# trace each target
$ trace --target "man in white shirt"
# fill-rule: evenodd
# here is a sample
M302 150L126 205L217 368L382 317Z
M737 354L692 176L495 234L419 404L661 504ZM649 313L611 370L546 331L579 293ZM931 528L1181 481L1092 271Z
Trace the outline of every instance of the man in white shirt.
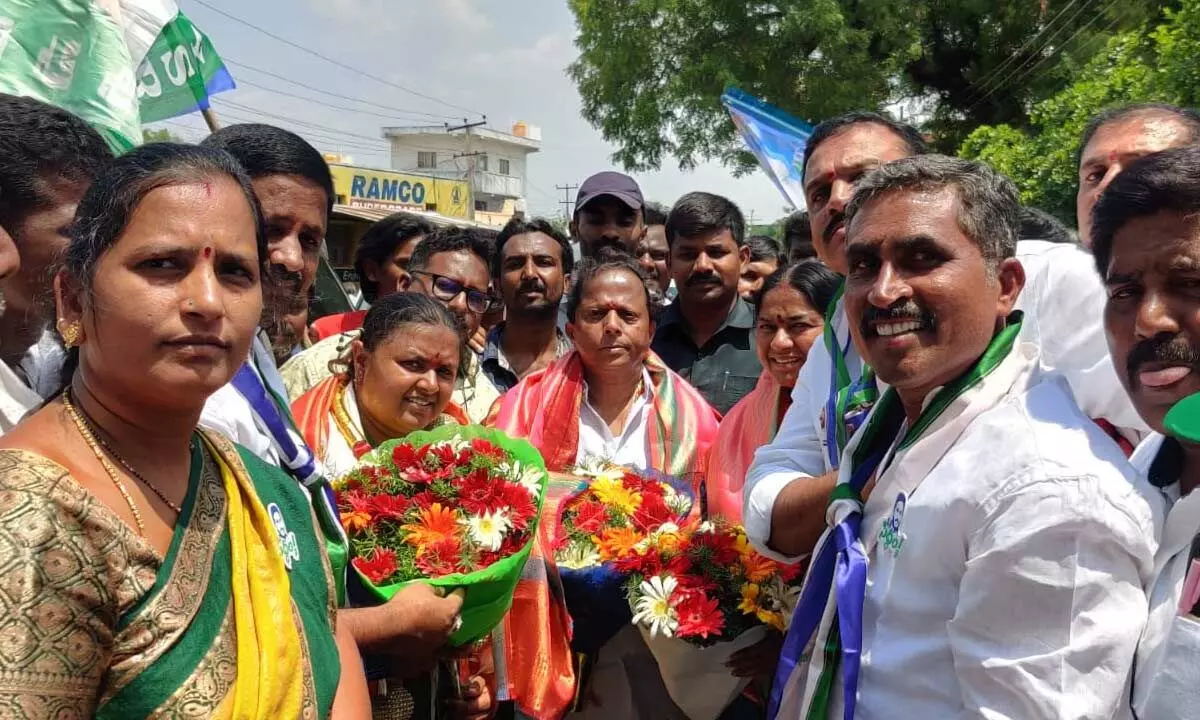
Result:
M929 154L884 165L862 178L846 211L846 314L853 341L887 387L845 449L825 533L817 547L785 646L772 704L780 718L1106 718L1127 716L1127 681L1145 618L1144 587L1152 572L1157 526L1152 506L1119 448L1079 410L1064 379L1039 365L1036 345L1022 342L1022 313L1014 311L1026 277L1016 253L1018 201L1014 184L981 164Z
M35 99L0 93L0 227L17 266L0 279L0 291L4 297L7 311L0 316L0 384L3 400L0 404L0 433L12 427L26 413L62 389L61 374L66 355L53 324L54 308L53 276L57 265L69 244L69 231L77 205L93 181L113 158L104 138L84 121L67 111Z
M1200 391L1200 242L1200 148L1166 150L1134 162L1110 184L1095 208L1092 229L1094 260L1110 294L1104 316L1112 353L1121 380L1144 419L1157 432L1140 444L1132 460L1169 506L1155 563L1147 627L1138 648L1131 700L1136 717L1155 720L1194 718L1200 713L1200 617L1197 586L1200 521L1200 413L1200 409L1180 402Z
M1200 114L1193 110L1160 103L1141 103L1110 109L1092 117L1082 135L1077 160L1079 185L1076 208L1080 240L1085 247L1092 247L1091 218L1093 208L1106 188L1120 172L1141 157L1167 149L1188 146L1200 141Z
M246 170L261 205L268 243L264 266L264 324L272 323L312 286L334 196L330 174L321 154L295 133L265 125L233 125L212 134L202 143L228 151ZM319 466L293 422L285 392L266 333L260 331L252 344L250 356L231 383L210 397L201 416L201 425L221 432L296 478L308 490L325 535L341 596L348 551L336 506ZM462 602L456 598L438 598L430 587L417 583L378 607L341 609L338 621L347 623L362 651L389 655L393 670L432 660L443 633Z
M759 549L776 558L793 559L809 552L824 526L824 508L834 484L844 445L884 387L867 368L851 340L843 303L839 297L827 319L823 340L814 344L793 391L793 403L772 442L759 450L747 477L744 494L744 521L749 538ZM1104 420L1132 434L1145 428L1116 380L1100 320L1105 291L1095 275L1090 255L1076 247L1040 241L1021 241L1016 252L1025 270L1026 284L1016 307L1026 312L1021 340L1038 344L1042 364L1064 375L1079 405L1089 417ZM888 162L928 151L916 130L871 113L854 113L824 122L815 129L806 149L804 178L814 244L819 257L836 272L846 274L844 213L857 179L866 171Z

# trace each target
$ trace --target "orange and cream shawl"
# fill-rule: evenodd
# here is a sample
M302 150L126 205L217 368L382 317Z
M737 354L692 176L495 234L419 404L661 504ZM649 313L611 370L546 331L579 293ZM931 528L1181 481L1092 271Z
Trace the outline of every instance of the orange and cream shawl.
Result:
M552 545L558 505L578 485L552 481L543 507L539 536L495 646L504 650L497 671L507 688L507 697L514 700L522 714L539 719L560 718L573 700L576 680L573 673L569 618L552 555L544 550ZM580 411L584 396L584 368L578 352L570 352L542 371L529 375L503 396L494 407L487 423L515 437L526 438L542 455L550 472L566 472L574 467L578 450ZM649 458L653 469L691 481L698 493L710 447L717 434L719 417L695 388L665 366L659 357L651 352L645 363L653 384L652 413L648 423Z

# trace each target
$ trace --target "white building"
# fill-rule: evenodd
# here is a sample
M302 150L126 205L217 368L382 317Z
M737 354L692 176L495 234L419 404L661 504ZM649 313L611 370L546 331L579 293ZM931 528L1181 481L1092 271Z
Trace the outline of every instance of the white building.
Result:
M448 132L445 126L387 127L381 131L391 146L391 165L393 170L465 180L473 174L471 186L475 220L500 227L517 212L525 212L527 155L540 151L540 129L518 121L509 133L483 127Z

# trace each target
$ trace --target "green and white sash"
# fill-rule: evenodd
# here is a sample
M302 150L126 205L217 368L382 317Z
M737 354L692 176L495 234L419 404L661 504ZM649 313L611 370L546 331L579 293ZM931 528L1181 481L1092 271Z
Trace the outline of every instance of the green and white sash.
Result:
M827 598L821 613L819 599L815 605L821 618L796 616L791 627L802 635L817 627L812 637L787 637L780 666L791 664L796 670L776 679L782 696L779 717L828 718L843 650L836 595L829 582L823 587L807 587L814 574L828 577L830 572L819 567L823 558L835 559L835 530L853 516L861 518L859 541L853 551L871 559L879 546L897 556L905 540L897 516L928 474L953 447L973 420L1008 396L1017 380L1031 368L1025 353L1014 351L1021 328L1021 314L1015 311L978 361L967 373L931 394L919 419L909 428L896 390L889 388L876 403L861 430L852 437L845 450L848 459L839 470L839 481L827 510L828 529L819 542L806 578L804 593L819 592ZM860 491L873 476L877 484L865 504L860 498ZM802 597L800 607L813 606ZM862 597L856 599L861 616Z

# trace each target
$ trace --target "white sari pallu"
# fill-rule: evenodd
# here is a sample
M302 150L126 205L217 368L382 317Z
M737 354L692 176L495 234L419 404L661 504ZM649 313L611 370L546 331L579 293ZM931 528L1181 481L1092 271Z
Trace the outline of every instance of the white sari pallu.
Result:
M770 718L956 717L1021 718L1127 717L1127 678L1146 614L1143 588L1152 571L1156 518L1121 451L1077 409L1062 379L1040 370L1033 346L1016 344L1021 319L1016 314L970 371L927 397L921 416L909 427L894 390L888 389L848 445L827 519L831 526L818 544L776 678ZM872 476L876 486L864 504L857 494Z

